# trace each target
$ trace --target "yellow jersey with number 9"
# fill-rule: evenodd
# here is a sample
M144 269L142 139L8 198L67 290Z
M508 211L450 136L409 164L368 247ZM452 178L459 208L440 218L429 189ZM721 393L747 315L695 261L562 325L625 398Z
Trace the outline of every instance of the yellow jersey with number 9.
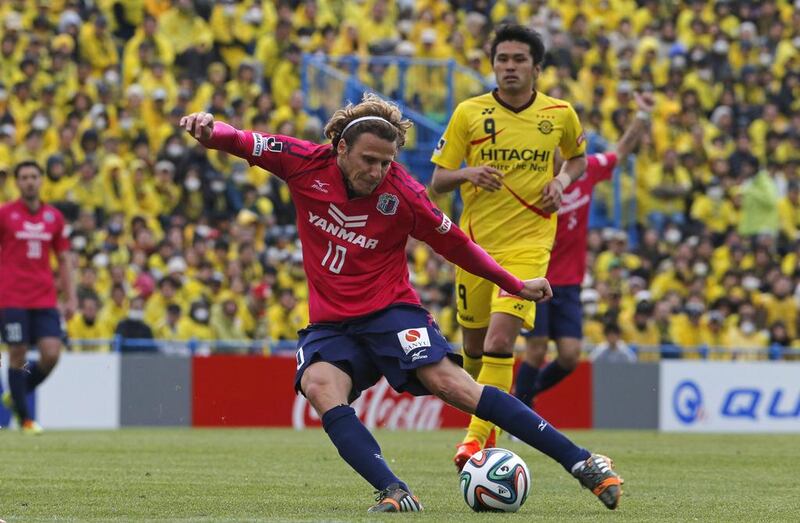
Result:
M459 225L477 243L493 255L514 252L524 252L534 248L552 249L556 228L556 213L545 213L540 207L543 189L553 179L554 151L558 147L563 158L569 159L585 153L584 136L577 114L568 102L535 92L530 103L515 109L502 102L493 91L464 101L458 105L431 158L433 163L446 169L458 169L464 160L468 166L490 165L503 173L502 189L492 193L471 184L461 185L461 194L465 205Z

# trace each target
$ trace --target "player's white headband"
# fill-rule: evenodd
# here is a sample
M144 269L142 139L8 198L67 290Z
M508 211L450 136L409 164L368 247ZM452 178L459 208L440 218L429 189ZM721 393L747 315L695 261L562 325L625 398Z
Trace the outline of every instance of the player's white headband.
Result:
M364 121L373 120L379 120L384 122L392 126L393 126L389 121L381 117L377 116L363 116L365 117L360 117L353 120L347 124L341 133L340 137L343 138L348 129L357 124Z

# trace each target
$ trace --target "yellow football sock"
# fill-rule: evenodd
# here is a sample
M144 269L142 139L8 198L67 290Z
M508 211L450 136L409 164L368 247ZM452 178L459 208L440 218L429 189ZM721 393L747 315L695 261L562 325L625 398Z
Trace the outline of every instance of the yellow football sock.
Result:
M476 358L470 356L463 352L462 351L463 361L463 367L473 379L477 380L483 364L482 355Z
M484 355L482 359L482 367L477 382L484 385L488 385L496 387L506 392L509 391L513 381L513 374L514 358L510 356L508 357L500 357ZM477 440L483 446L491 431L495 427L493 423L481 419L473 415L470 422L466 436L463 441Z

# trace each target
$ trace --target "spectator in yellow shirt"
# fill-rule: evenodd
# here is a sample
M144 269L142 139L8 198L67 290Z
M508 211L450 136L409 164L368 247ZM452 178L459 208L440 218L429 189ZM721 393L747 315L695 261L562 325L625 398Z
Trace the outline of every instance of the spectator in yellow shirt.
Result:
M679 165L677 152L669 148L664 154L662 162L653 165L641 178L641 185L645 191L641 202L650 202L642 207L647 213L648 222L657 230L663 232L668 221L681 226L685 223L685 199L691 188L691 177L684 167Z
M67 333L71 341L70 345L72 350L78 352L107 352L111 349L107 343L94 343L99 340L109 340L114 332L98 320L99 300L96 295L86 295L81 299L79 313L73 316L67 324Z
M175 59L175 64L181 67L190 75L196 77L202 77L212 57L213 34L207 22L196 13L193 0L175 0L173 6L160 17L160 34L171 43L176 54Z
M305 304L298 302L292 289L288 288L283 288L278 293L278 302L268 308L268 317L270 336L273 342L284 340L297 340L297 331L305 327L308 321L307 312L302 309L306 308Z
M772 285L772 293L761 293L756 301L756 305L761 309L765 325L772 325L777 322L782 323L792 339L798 337L798 321L800 321L800 309L793 294L793 283L790 277L782 275L776 279Z
M640 360L645 361L658 361L658 353L657 348L660 344L660 338L658 330L652 318L654 307L650 301L644 300L637 304L631 321L622 321L621 324L623 340L639 352Z
M84 24L80 31L79 42L79 46L82 58L91 64L94 76L99 76L106 71L106 69L117 65L119 61L119 57L116 45L108 30L108 21L104 15L101 14L96 16L93 24Z
M125 287L122 284L116 283L112 285L110 299L102 308L98 316L98 320L106 328L112 332L116 329L118 323L127 316L129 308Z
M179 322L178 327L178 339L185 340L192 340L199 343L196 349L204 353L209 351L215 338L214 333L209 324L210 318L210 311L208 303L204 301L196 301L191 304L189 314L189 321L185 322Z

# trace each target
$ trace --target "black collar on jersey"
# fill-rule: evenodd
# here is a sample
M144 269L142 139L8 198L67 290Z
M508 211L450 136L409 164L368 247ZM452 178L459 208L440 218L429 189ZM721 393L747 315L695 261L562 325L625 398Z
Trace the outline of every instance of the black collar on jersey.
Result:
M538 93L535 89L531 96L530 100L521 106L516 108L506 103L499 97L497 87L491 92L496 101L503 107L515 113L519 113L530 107L534 102Z

